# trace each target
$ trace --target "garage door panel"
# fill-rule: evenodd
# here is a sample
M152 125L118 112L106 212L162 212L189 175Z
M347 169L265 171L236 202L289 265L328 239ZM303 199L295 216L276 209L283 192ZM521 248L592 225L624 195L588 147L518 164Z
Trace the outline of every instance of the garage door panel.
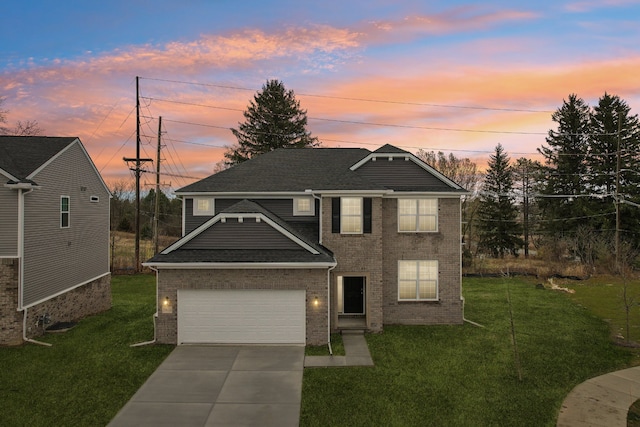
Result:
M178 343L224 343L235 344L244 343L267 344L304 344L306 335L305 306L305 290L179 290L178 295Z

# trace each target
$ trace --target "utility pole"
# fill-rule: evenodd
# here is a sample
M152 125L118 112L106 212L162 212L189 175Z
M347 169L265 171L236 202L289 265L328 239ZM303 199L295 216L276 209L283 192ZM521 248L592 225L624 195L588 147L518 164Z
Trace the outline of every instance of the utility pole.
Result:
M618 113L618 125L617 140L616 183L615 197L616 219L615 241L616 271L620 272L620 230L621 226L620 221L620 180L621 158L621 142L622 120L622 113L621 109Z
M155 196L154 225L153 229L154 247L154 254L158 254L159 243L158 245L159 227L159 202L160 180L160 173L161 151L161 138L162 120L162 116L159 117L158 132L157 150L156 167L156 173Z
M529 178L528 174L529 170L529 161L527 160L523 162L523 221L524 243L524 252L525 258L529 258Z
M140 181L141 169L140 167L142 162L149 162L153 159L140 159L140 147L141 143L140 134L140 111L139 88L139 77L136 76L136 158L122 158L126 162L134 162L135 168L129 170L135 171L136 191L135 234L135 272L140 272Z

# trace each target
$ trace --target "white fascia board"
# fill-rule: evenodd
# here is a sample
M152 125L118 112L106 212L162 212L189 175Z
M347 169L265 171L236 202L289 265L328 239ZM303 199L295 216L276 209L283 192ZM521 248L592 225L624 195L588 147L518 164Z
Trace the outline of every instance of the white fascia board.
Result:
M411 153L372 153L352 166L350 170L354 171L356 170L371 160L381 158L379 160L391 158L395 159L397 158L405 160L410 160L448 185L456 189L463 189L460 186L430 166Z
M161 254L168 254L179 248L224 218L260 218L260 220L265 222L282 234L309 252L315 255L319 254L319 251L298 238L264 215L260 213L226 213L222 212L215 216L194 230L186 236L179 240L162 251Z
M4 187L18 190L20 189L24 190L35 189L39 189L42 187L41 186L23 182L19 182L17 183L10 184L8 183L4 184Z
M312 269L316 268L321 269L329 268L337 266L337 262L308 263L282 262L277 262L269 263L265 262L257 263L217 263L213 262L193 263L175 263L147 262L141 264L145 267L152 267L159 270L166 269Z
M315 190L314 193L319 195L323 197L330 197L351 196L374 197L385 197L395 192L392 190L325 190Z
M272 198L280 198L285 199L297 196L308 195L308 190L301 191L273 192L223 192L201 191L179 192L173 192L178 197L196 197L209 196L217 198L236 198L249 199Z
M8 172L1 168L0 169L0 175L2 175L6 177L8 179L12 181L19 181L19 179Z
M459 198L465 195L472 194L467 191L464 192L397 192L383 197L388 198L403 198L412 197L417 198L421 197L438 198Z

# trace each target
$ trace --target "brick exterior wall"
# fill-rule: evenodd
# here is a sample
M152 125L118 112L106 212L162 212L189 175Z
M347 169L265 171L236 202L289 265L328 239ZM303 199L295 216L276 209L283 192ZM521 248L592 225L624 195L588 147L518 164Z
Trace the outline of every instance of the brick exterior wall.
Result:
M337 276L366 276L366 317L368 330L375 332L381 331L384 324L406 324L417 325L440 324L461 324L463 320L461 294L460 200L456 198L439 198L438 233L399 233L397 222L397 199L376 197L372 204L372 234L344 235L331 232L331 198L327 197L323 200L322 219L323 223L322 244L333 252L338 264L331 274L332 330L337 330ZM439 300L422 302L398 301L398 260L437 260L439 269Z
M42 324L38 325L38 319L46 314L50 320L49 326L59 322L70 322L111 309L111 276L107 275L27 309L26 335L29 339L45 334ZM20 345L23 341L23 311L18 312L18 281L19 259L3 259L0 263L0 345Z
M372 199L372 233L366 233L358 235L344 235L337 233L332 233L331 225L332 221L332 206L330 197L324 197L322 201L322 244L334 253L337 264L331 275L331 303L332 311L331 322L332 330L336 331L338 318L337 307L337 276L366 276L365 295L365 310L368 329L375 332L382 332L383 322L383 249L382 198L378 197Z
M18 303L18 288L19 266L19 259L15 258L4 258L0 260L0 345L18 345L22 343L22 323L23 317L22 313L17 311Z
M463 320L461 293L461 268L460 261L461 251L460 228L460 200L455 198L440 198L438 202L438 232L430 233L399 233L397 222L397 199L387 198L383 200L383 240L384 244L383 263L384 276L383 281L383 311L385 324L461 324ZM439 297L438 301L413 302L409 301L398 301L398 260L438 260L438 277Z
M163 269L158 272L157 280L158 288L158 317L156 323L156 338L159 343L177 344L177 318L180 303L177 298L177 291L187 289L261 289L306 290L306 345L321 345L327 343L327 269L255 269L181 270ZM167 296L173 302L172 313L162 313L162 302ZM317 296L319 303L317 307L313 305Z

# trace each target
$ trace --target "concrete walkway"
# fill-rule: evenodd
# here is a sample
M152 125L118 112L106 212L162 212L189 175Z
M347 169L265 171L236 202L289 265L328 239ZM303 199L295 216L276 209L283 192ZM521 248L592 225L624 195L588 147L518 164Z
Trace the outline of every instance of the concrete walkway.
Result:
M304 362L304 367L335 367L358 366L374 366L366 341L362 333L355 333L351 334L345 333L342 337L345 350L345 356L306 356Z
M557 422L557 427L588 426L604 426L608 427L627 426L627 415L629 407L640 398L640 367L635 367L592 378L575 387L564 400Z

